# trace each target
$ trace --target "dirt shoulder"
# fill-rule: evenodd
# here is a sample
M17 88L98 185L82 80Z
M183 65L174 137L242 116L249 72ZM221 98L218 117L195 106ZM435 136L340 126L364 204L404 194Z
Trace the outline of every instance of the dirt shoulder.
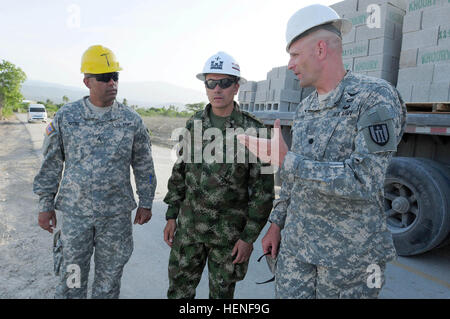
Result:
M189 118L164 117L142 117L146 126L150 130L152 144L171 148L177 143L171 140L171 135L173 131L177 128L184 128L188 119Z
M0 283L0 298L53 298L54 290L56 283L56 278L51 271L53 267L51 244L52 246L52 236L47 232L41 230L37 224L37 198L32 191L32 185L33 179L40 166L39 156L34 152L30 136L24 125L14 117L6 121L0 121Z

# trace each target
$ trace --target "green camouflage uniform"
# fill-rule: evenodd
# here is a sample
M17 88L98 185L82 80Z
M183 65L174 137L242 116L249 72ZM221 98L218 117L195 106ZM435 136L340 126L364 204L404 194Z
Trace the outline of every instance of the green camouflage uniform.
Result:
M292 147L285 157L280 174L282 185L279 200L275 201L270 220L283 228L276 274L276 297L282 298L325 297L350 297L357 298L378 296L379 289L368 289L365 279L371 274L365 271L370 264L377 264L382 271L386 262L396 257L391 234L387 228L383 202L385 173L404 131L406 116L406 108L397 90L386 81L349 72L321 106L315 91L301 103L295 115L292 130ZM329 280L331 273L335 281Z
M233 265L231 252L236 242L240 239L250 244L256 240L265 224L270 213L274 196L274 187L273 174L261 174L262 163L258 162L249 163L248 150L241 148L245 153L245 163L239 163L236 152L232 163L207 163L204 158L200 163L194 163L195 149L203 151L212 140L208 139L202 140L203 132L212 127L209 115L212 106L208 104L204 110L197 113L187 121L186 129L191 133L192 142L191 163L186 160L175 164L168 185L168 192L164 200L169 205L165 219L177 219L177 229L169 260L169 274L170 286L168 292L168 298L193 298L207 259L209 272L210 298L233 298L235 283L243 279L247 270L248 262ZM225 128L241 128L245 131L249 128L261 128L265 126L250 114L239 110L236 103L234 110L219 133L225 137ZM198 135L194 134L194 122L201 123L203 130ZM236 151L237 140L233 136ZM224 155L226 145L224 140Z
M156 186L156 179L151 152L150 137L140 116L128 107L116 102L108 112L100 115L89 108L86 97L78 101L63 106L56 114L52 122L48 127L43 149L44 159L39 172L34 180L33 189L39 197L39 212L61 210L63 216L60 240L56 241L55 252L62 253L61 282L57 289L56 298L85 298L87 294L87 283L90 261L95 245L95 275L92 296L96 298L118 298L120 290L120 282L123 268L130 257L133 249L131 218L131 211L137 207L130 181L130 164L133 168L140 206L151 210ZM77 264L81 271L81 288L71 288L67 286L68 266ZM56 256L55 261L61 262L60 256Z

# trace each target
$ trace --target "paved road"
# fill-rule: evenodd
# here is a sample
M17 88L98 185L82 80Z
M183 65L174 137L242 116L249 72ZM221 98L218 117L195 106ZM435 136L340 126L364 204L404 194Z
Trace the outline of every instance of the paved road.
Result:
M169 247L163 242L162 233L165 223L164 214L167 207L162 201L167 189L167 181L170 175L173 162L170 149L153 146L153 154L158 180L158 184L151 222L143 226L134 226L134 252L124 271L122 286L121 298L165 298L168 284L167 273L167 264L169 253ZM441 298L450 299L450 245L415 257L399 257L397 261L388 264L386 272L386 283L379 298ZM255 249L250 262L249 271L244 281L238 283L236 289L236 298L273 298L273 283L262 285L256 285L255 281L262 281L270 278L270 274L265 264L255 262L262 253L260 245L261 236L255 244ZM45 124L27 124L24 114L17 114L18 118L23 122L30 135L34 151L40 154ZM207 298L208 294L207 271L205 271L197 291L197 298ZM267 226L262 233L266 232Z

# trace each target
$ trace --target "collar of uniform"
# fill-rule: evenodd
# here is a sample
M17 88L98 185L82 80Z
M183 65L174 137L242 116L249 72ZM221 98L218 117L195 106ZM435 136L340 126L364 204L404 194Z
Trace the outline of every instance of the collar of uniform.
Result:
M81 113L83 118L87 120L88 119L93 119L106 121L113 120L119 118L119 104L116 100L113 104L110 112L106 112L105 114L99 114L92 111L89 107L87 103L89 96L85 96L82 100L82 106Z
M349 69L346 74L335 89L332 92L324 101L322 104L323 106L319 103L317 90L316 89L312 97L312 103L307 106L306 110L311 112L323 110L333 108L338 105L343 95L344 91L351 95L355 95L359 90L357 87L352 85L353 80L354 76Z
M226 121L224 127L226 128L238 126L241 126L243 122L242 121L242 112L241 112L238 104L234 101L233 100L234 106L233 111ZM210 103L205 107L205 108L202 114L202 120L204 124L205 128L212 127L212 123L211 123L209 115L212 111L212 107Z

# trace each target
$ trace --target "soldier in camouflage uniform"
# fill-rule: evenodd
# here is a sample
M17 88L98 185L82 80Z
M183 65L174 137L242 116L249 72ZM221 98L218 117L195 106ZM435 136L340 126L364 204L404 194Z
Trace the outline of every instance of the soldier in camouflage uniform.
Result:
M271 210L274 193L273 173L262 174L262 165L255 157L253 162L249 160L248 153L242 146L242 150L246 154L245 161L239 161L238 151L231 152L231 162L221 161L209 161L206 157L196 162L196 151L205 154L212 140L216 141L226 136L226 130L239 128L244 131L252 128L256 131L264 126L260 121L248 113L240 110L238 105L233 99L239 88L239 84L245 81L240 75L237 63L225 53L221 52L208 59L203 72L196 77L205 81L207 94L210 102L204 110L198 112L187 121L186 128L192 138L192 152L181 161L175 164L168 185L168 192L164 200L169 206L166 215L167 223L164 233L165 240L171 248L169 263L169 281L168 298L193 298L207 260L209 273L209 298L233 298L236 281L242 280L247 272L248 262L255 241L266 223ZM205 139L207 133L215 130L217 134ZM231 144L223 143L223 154ZM210 154L222 151L220 147L212 150ZM237 144L236 138L232 136L231 145ZM201 127L199 133L195 127ZM183 153L189 151L183 148Z
M92 294L93 298L119 298L122 271L133 251L131 212L136 206L130 179L130 164L133 168L139 199L139 205L134 222L142 225L150 220L156 184L149 134L140 116L130 108L116 101L119 66L110 50L101 46L92 46L84 53L82 61L82 71L85 75L84 82L90 90L90 95L78 101L64 105L55 115L51 124L47 127L43 150L44 158L41 168L34 181L33 190L39 197L39 225L52 233L56 223L55 209L62 212L63 220L61 231L55 234L55 262L60 264L55 265L55 272L60 274L60 282L56 292L55 298L86 298L90 262L95 246L95 275Z
M289 21L287 34L290 59L288 68L296 74L302 87L313 86L316 90L300 103L293 120L291 148L284 157L280 173L282 185L279 199L275 200L274 207L269 219L272 223L263 240L264 253L271 251L273 257L277 256L276 283L276 298L376 298L384 282L385 263L397 257L391 235L387 228L384 214L383 193L384 178L391 158L404 132L406 109L398 91L386 81L347 71L343 68L341 34L346 31L345 22L332 10L330 20L330 8L315 4L297 12ZM305 27L308 17L315 17L320 20Z

